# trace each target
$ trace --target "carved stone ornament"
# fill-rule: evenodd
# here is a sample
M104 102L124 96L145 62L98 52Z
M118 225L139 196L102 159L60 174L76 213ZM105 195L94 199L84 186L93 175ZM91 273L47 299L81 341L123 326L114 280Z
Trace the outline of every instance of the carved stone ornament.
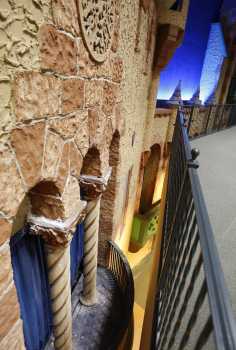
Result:
M79 15L83 38L90 54L95 61L100 62L104 62L110 49L112 43L112 39L114 27L115 17L115 0L77 0L78 7L79 11Z
M77 212L75 216L71 217L64 221L48 219L44 217L40 217L29 213L27 220L30 226L30 234L35 235L41 235L47 244L51 246L65 246L70 243L76 228L76 225L80 223L84 220L86 213L85 211L87 203L85 201L81 201L81 205Z
M87 201L95 200L97 198L104 192L107 186L109 179L111 175L112 168L110 167L109 166L107 173L102 177L93 176L89 175L80 175L79 180L80 186L82 190L83 196L83 198Z

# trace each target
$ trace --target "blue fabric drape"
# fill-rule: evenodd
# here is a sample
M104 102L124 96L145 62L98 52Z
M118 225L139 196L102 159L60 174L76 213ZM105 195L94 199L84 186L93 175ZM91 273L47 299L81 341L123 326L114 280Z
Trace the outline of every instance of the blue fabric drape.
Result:
M20 306L21 317L23 321L23 326L26 349L29 350L42 350L46 344L50 336L52 327L49 291L49 286L44 258L43 243L40 237L28 235L27 228L25 228L12 237L10 242L12 263L13 267L13 274Z
M74 286L77 280L78 276L78 272L83 256L83 251L84 231L84 227L83 223L78 225L77 226L76 231L73 237L70 248L71 262L71 283L72 287Z

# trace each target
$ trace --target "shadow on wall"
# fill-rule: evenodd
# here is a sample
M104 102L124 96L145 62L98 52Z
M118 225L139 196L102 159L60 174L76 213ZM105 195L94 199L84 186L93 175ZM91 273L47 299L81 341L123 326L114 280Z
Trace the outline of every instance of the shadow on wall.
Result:
M161 149L160 145L156 144L154 144L151 148L151 152L146 164L144 168L144 173L143 178L141 195L140 204L140 208L139 213L143 214L149 210L152 206L154 191L155 193L156 182L159 166L161 154Z
M117 192L117 176L118 168L120 161L120 136L117 130L113 136L110 146L109 151L109 165L112 169L112 173L105 192L103 194L101 201L100 213L99 234L99 263L102 265L106 265L108 250L107 240L114 239L116 234L116 229L114 221L115 209L115 200Z

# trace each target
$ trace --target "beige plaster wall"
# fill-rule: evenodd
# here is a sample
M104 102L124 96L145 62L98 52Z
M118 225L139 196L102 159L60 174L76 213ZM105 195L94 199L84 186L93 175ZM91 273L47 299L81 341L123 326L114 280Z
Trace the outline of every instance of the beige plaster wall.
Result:
M148 11L145 12L142 7L139 7L140 2L131 0L127 1L122 0L121 3L121 13L120 11L121 24L120 43L118 49L119 55L123 58L124 66L124 77L121 84L121 94L122 98L121 107L121 112L125 121L125 134L121 142L121 163L118 176L119 180L119 185L118 195L116 199L116 221L117 233L116 240L125 252L128 250L129 241L135 202L141 154L144 146L144 138L147 121L147 118L153 118L153 116L148 116L149 90L152 77L152 65L154 53L155 41L155 36L157 21L157 14L154 2L151 2ZM133 166L129 195L129 200L124 227L122 224L122 210L124 210L124 205L126 194L126 188L127 178L129 170Z

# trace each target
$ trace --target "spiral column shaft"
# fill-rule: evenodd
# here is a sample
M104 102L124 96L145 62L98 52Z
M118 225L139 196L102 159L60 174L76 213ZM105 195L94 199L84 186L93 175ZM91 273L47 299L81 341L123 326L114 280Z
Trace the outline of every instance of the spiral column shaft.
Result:
M100 196L93 200L88 202L87 207L87 214L84 223L85 232L84 241L84 268L83 273L84 277L83 288L83 292L80 299L81 303L87 306L91 306L95 304L97 300L96 291L97 262L98 250L98 237L99 225L100 203Z
M65 246L55 247L45 244L45 251L48 271L48 275L50 288L50 294L52 310L53 322L53 332L55 339L54 344L55 350L72 350L72 327L71 304L71 297L70 274L70 243Z

